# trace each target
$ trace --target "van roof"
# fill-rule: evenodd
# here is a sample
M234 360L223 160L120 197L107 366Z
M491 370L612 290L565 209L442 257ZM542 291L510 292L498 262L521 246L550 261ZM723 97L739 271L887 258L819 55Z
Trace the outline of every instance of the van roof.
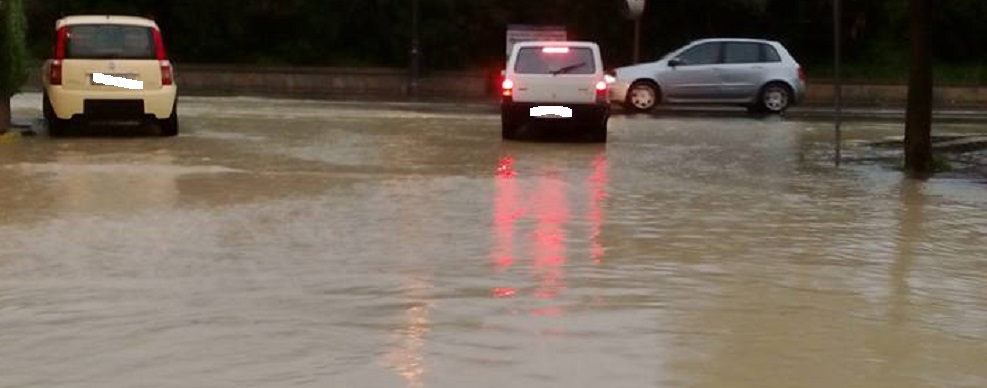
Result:
M516 43L515 46L528 47L556 46L575 47L599 47L595 42L583 41L525 41Z
M138 26L158 28L157 24L152 20L145 18L133 16L115 15L78 15L61 18L57 21L55 26L56 30L66 26L90 24L112 24Z

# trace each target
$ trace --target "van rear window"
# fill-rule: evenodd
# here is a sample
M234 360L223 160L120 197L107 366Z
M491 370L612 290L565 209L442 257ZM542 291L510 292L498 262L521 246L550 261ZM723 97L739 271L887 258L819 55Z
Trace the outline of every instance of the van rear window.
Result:
M66 46L66 58L73 59L156 59L156 50L152 29L148 27L117 25L79 25L68 27L68 38Z
M596 70L593 50L586 47L528 47L519 49L514 71L518 74L594 74Z

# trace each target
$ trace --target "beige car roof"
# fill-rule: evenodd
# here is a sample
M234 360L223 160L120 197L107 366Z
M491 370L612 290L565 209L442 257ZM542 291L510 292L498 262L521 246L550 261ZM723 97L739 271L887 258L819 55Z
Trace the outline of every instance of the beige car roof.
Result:
M55 28L58 29L62 27L67 26L86 24L113 24L139 26L155 28L158 28L157 24L152 20L144 18L131 16L111 15L81 15L77 16L71 16L63 18L57 21Z

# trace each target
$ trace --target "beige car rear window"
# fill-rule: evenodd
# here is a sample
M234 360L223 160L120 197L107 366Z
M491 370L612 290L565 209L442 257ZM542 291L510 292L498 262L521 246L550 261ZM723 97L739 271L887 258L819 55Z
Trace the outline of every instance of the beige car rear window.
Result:
M147 27L118 25L78 25L69 27L66 54L66 59L156 59L156 51L152 29Z

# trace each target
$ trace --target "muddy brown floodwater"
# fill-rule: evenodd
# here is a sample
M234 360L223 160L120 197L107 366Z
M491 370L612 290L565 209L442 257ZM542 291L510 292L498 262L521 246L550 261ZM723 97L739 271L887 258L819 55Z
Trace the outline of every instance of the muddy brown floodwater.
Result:
M183 99L183 135L174 139L93 137L52 139L42 134L0 148L0 387L527 387L888 387L987 387L987 197L984 184L957 179L908 182L893 170L861 164L832 168L829 125L772 119L613 117L609 144L502 143L498 116L472 107L407 104L365 104L231 98ZM848 124L849 143L901 133L898 124ZM16 99L15 112L37 115L37 95ZM958 125L950 131L984 131Z

